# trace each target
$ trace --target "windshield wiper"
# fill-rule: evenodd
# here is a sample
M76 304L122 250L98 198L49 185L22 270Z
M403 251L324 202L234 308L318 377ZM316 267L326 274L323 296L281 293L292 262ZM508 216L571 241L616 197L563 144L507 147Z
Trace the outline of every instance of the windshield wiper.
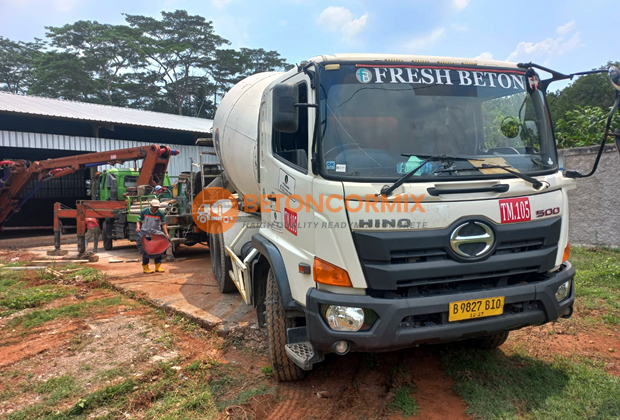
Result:
M474 159L459 157L448 156L444 154L440 155L417 155L401 154L401 156L407 157L411 157L413 156L426 159L416 167L399 178L395 183L390 186L386 185L382 188L380 193L375 195L378 196L383 195L387 197L396 189L409 179L423 167L429 162L434 161L440 161L445 162L458 161L481 160L479 159Z
M509 173L510 173L526 181L530 182L535 189L539 189L543 187L543 183L535 178L529 176L517 171L510 169L512 167L498 165L494 165L482 164L481 167L477 167L476 169L502 169Z

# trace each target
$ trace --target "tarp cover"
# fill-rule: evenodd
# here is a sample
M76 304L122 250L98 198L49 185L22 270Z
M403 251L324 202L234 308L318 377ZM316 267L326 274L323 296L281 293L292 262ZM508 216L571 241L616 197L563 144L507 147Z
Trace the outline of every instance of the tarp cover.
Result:
M143 229L138 232L136 244L140 253L149 257L150 258L155 258L164 254L170 245L170 240L163 232L151 229Z

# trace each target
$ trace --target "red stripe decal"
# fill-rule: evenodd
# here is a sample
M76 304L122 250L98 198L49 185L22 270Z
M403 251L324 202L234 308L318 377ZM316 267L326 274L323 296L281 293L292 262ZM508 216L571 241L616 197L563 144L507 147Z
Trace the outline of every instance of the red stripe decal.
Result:
M525 71L511 70L499 70L484 68L484 71L480 68L475 69L469 68L458 67L436 66L426 66L404 65L370 65L356 64L356 67L367 68L417 68L439 69L460 70L473 71L482 72L480 71L499 73L512 73L521 75L525 75Z

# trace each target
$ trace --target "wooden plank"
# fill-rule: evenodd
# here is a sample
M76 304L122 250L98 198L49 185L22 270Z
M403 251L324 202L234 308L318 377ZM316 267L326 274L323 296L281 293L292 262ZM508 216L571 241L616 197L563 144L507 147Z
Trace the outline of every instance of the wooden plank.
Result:
M31 261L31 263L42 264L62 264L64 265L74 263L78 264L82 264L89 263L90 261L86 259L87 260L35 260Z

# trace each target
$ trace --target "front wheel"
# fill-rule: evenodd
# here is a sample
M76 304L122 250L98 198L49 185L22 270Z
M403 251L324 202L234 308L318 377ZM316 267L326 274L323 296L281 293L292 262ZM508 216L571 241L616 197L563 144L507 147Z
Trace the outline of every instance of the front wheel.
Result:
M113 221L110 219L105 219L103 223L102 236L103 245L105 250L107 251L112 250L113 247L112 230Z
M484 337L468 339L467 342L473 347L484 349L492 349L500 347L501 345L505 343L509 335L508 331L498 333Z
M305 378L305 372L290 359L286 353L285 346L287 342L286 334L287 328L291 328L295 327L295 320L290 318L286 318L280 297L276 279L272 269L270 269L268 275L266 297L266 324L268 336L269 353L271 365L274 375L278 381L293 381Z

